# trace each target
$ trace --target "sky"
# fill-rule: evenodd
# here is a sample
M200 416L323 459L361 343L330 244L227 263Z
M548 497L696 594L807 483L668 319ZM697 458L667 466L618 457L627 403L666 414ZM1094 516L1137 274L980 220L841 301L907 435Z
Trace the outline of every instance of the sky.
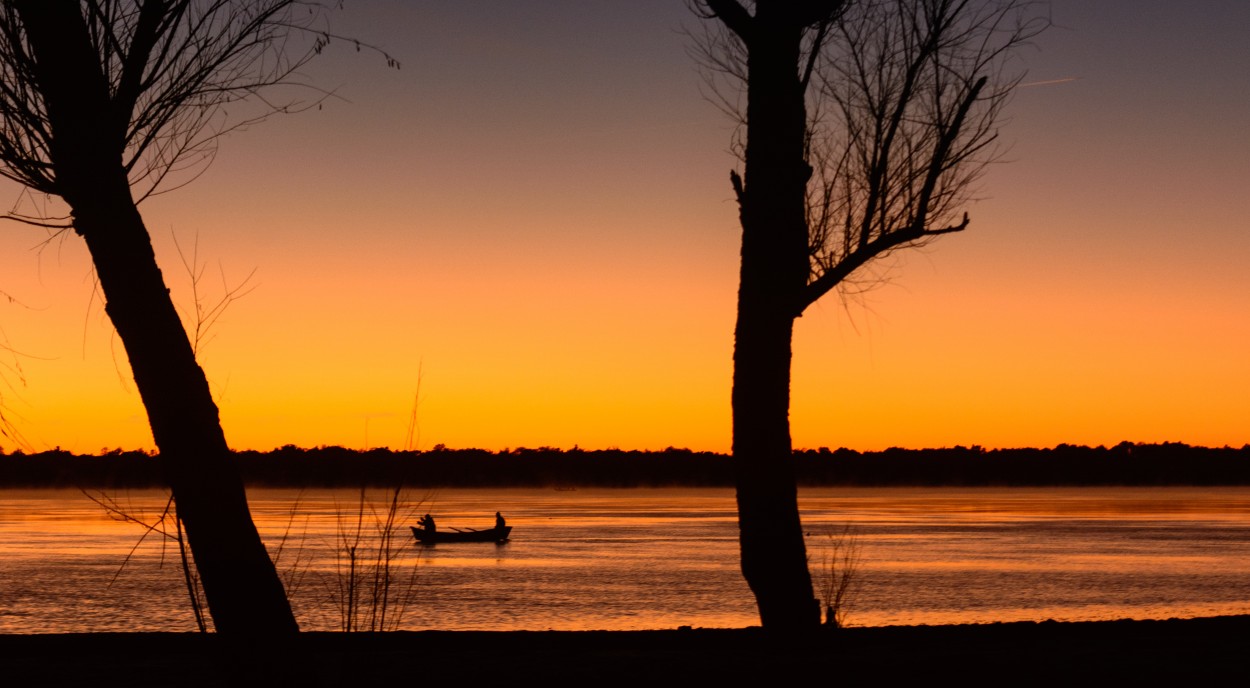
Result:
M334 93L321 106L229 134L202 177L140 206L174 299L189 314L196 303L177 247L204 268L198 291L206 307L238 290L199 348L231 447L265 450L280 446L514 448L516 447L729 450L732 341L740 234L730 181L732 123L706 98L685 30L698 25L681 0L448 2L351 0L331 18L334 31L382 47L403 65L394 71L377 55L339 40L303 70L305 80ZM1009 106L1001 132L1007 155L986 174L969 212L969 229L875 267L880 286L850 302L829 295L798 320L794 345L791 421L796 448L1010 447L1176 441L1217 447L1250 443L1250 92L1250 4L1237 1L1053 0L1052 27L1019 54L1028 76ZM0 397L13 431L0 441L4 451L154 447L121 346L105 315L82 240L10 222L0 224ZM37 201L6 181L0 199L26 211Z

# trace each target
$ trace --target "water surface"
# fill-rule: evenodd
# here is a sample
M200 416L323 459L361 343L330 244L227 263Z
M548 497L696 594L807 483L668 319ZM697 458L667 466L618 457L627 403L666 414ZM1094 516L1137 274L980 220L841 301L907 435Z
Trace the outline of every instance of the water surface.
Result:
M859 541L861 560L848 620L853 625L1182 617L1250 613L1250 488L820 488L800 492L814 575L822 578L821 554L848 523ZM509 543L417 546L404 529L396 541L387 627L397 622L395 601L414 579L398 628L455 630L632 629L747 626L757 623L753 601L738 571L735 505L731 489L575 490L451 489L411 494L400 525L412 525L421 513L433 512L441 527L491 527L495 510L502 510L515 531ZM119 522L78 491L0 491L0 633L195 629L176 546L133 523ZM252 490L250 496L256 521L292 589L293 606L305 630L333 630L341 628L347 545L358 525L359 493L349 490ZM130 515L152 523L168 501L159 490L111 494ZM367 551L374 514L384 514L385 493L370 492L357 552Z

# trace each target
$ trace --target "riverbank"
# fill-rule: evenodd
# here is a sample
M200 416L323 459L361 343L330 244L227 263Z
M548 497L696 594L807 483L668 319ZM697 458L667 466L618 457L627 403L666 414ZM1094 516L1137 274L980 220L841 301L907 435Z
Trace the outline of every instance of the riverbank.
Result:
M793 685L796 680L816 680L845 685L927 683L946 677L966 683L1008 682L1012 685L1112 681L1120 686L1132 680L1175 681L1198 685L1245 675L1245 653L1250 640L1250 615L1187 620L1060 623L1052 622L946 626L851 628L794 638L776 637L757 628L619 632L404 632L381 634L308 633L283 643L236 642L209 634L65 634L0 636L0 667L7 686L232 686L236 685L311 686L427 684L483 685L513 682L559 685L647 682L654 685L708 685L712 681L727 681L731 685L768 680L767 685Z

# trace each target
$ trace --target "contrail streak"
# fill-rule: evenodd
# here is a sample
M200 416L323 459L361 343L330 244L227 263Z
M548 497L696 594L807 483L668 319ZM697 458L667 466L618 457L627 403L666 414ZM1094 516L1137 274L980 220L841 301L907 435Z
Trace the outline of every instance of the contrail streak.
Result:
M1080 79L1080 77L1067 77L1063 78L1039 81L1020 84L1018 86L1019 88L1030 87L1054 85L1072 82Z

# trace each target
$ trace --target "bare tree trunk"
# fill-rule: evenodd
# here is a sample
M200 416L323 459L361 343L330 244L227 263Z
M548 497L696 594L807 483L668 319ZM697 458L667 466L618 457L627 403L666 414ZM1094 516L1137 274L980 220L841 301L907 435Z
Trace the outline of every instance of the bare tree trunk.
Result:
M298 629L279 578L254 525L239 472L228 448L204 373L197 362L157 266L143 221L130 199L127 186L124 197L114 188L111 200L104 191L96 203L74 207L74 227L86 239L107 304L105 308L124 345L160 454L164 475L172 490L216 630L221 633L246 634L292 633Z
M132 197L121 159L128 113L114 112L97 58L92 52L77 2L70 0L28 0L17 5L34 55L52 137L57 190L70 206L75 230L87 243L106 302L106 310L123 342L181 518L218 633L268 635L298 631L280 580L251 519L241 478L226 443L214 401L157 265L148 233Z
M752 314L740 309L736 339L733 399L734 457L736 468L742 573L755 596L763 626L769 629L800 629L819 625L819 605L813 593L798 508L788 417L791 322L780 322L775 313Z
M744 183L734 178L739 197L743 235L734 358L733 413L733 452L737 473L737 491L743 574L756 597L763 627L786 630L818 627L821 610L813 592L799 514L789 423L789 392L793 322L801 310L798 304L809 273L805 194L811 171L804 158L806 122L803 85L796 71L802 27L770 16L763 2L757 8L749 43L748 72L747 140Z

